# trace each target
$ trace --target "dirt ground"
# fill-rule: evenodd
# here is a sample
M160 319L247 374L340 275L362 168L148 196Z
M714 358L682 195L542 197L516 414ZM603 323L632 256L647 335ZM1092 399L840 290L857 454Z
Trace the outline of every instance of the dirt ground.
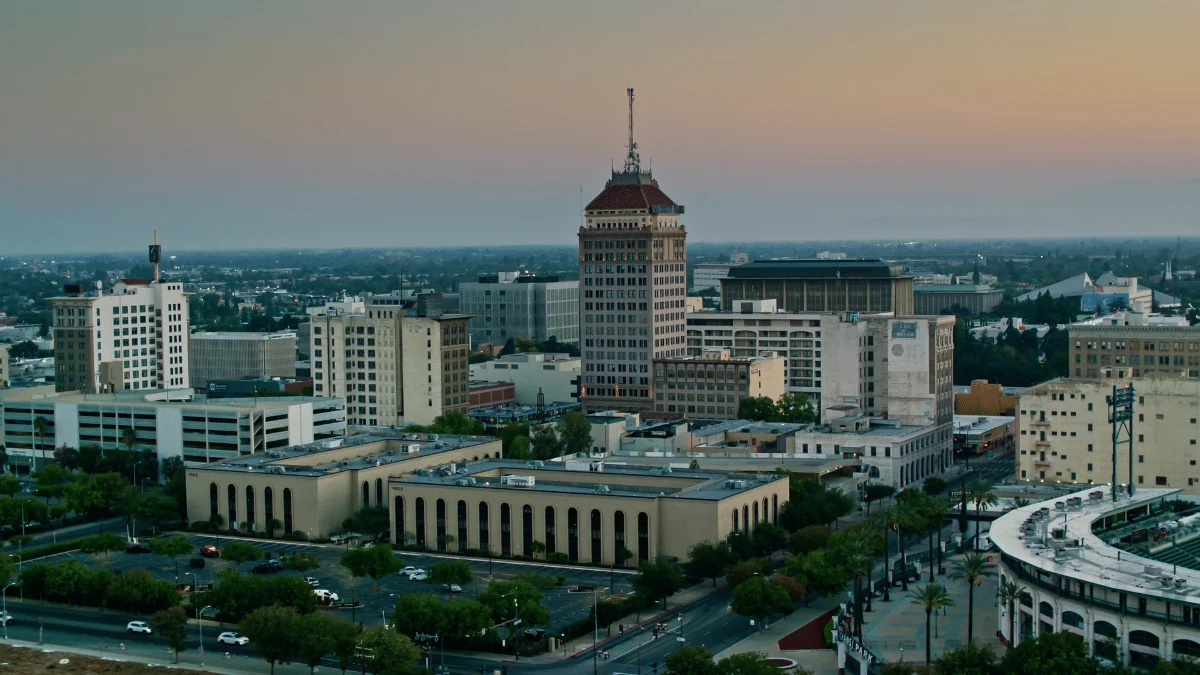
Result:
M155 672L161 675L164 669L160 666L154 668L142 663L113 660L61 651L44 652L42 647L24 647L18 648L0 644L0 675L147 675ZM59 664L62 659L68 660L67 664Z

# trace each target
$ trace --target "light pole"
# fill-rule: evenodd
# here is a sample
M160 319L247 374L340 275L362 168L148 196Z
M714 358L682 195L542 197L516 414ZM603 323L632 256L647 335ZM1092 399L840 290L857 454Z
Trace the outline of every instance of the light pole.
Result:
M199 635L200 655L202 668L204 665L204 653L202 615L213 607L209 605L197 611L197 620Z
M7 627L9 620L7 613L6 606L7 588L17 584L15 582L7 584L0 593L4 596L2 601L3 607L4 639L8 640Z
M137 538L136 518L133 514L131 509L130 519L131 517L132 533L132 540L136 542ZM137 468L143 462L140 460L133 464L133 481L136 489L137 485Z
M593 645L593 675L597 675L598 669L597 659L598 643L598 587L593 589L594 602L593 613L594 622Z

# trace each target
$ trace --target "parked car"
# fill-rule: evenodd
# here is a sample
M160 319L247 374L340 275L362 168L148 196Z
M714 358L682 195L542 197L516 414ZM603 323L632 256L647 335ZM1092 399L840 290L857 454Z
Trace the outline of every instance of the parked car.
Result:
M143 543L135 542L129 544L126 549L126 553L131 554L146 554L151 553L150 547Z
M127 625L127 630L129 633L152 634L152 630L148 623L144 621L130 621Z
M208 558L216 558L220 557L220 552L218 548L211 544L207 544L200 547L199 552L201 556Z
M462 588L457 584L442 584L442 589L449 592L454 593L462 593Z
M198 557L194 557L189 560L189 567L195 568L202 569L206 567L206 561L202 558Z
M249 641L248 637L243 636L236 632L224 632L219 635L217 639L218 643L224 644L239 645L239 646L246 645Z
M282 570L282 566L276 561L271 560L255 566L252 570L253 573L260 574L278 572Z
M314 594L319 602L326 603L339 602L339 597L337 593L324 589L315 589Z
M330 542L336 544L344 543L351 539L355 539L361 536L359 533L346 532L344 533L335 534L330 537Z
M524 631L524 636L529 639L539 640L546 636L547 631L543 628L531 628Z
M8 626L14 618L6 612L0 612L0 625Z
M428 573L424 570L420 570L413 574L408 577L409 581L415 581L422 582L428 580Z
M409 576L415 573L420 569L412 565L406 566L398 573L402 575Z
M313 587L316 587L320 585L320 583L318 579L314 577L310 576L306 576L302 578L306 583Z

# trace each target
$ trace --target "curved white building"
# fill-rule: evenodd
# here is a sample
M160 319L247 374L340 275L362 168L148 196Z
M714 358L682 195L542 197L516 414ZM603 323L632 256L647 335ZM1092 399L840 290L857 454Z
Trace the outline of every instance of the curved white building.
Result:
M1132 498L1124 494L1114 503L1110 486L1099 486L1058 499L1019 508L994 521L989 534L999 550L1000 583L1014 579L1028 590L1027 598L1015 604L1015 642L1048 631L1067 631L1083 637L1091 654L1128 665L1147 666L1160 658L1171 659L1177 656L1200 657L1200 571L1132 554L1111 545L1122 537L1147 535L1150 554L1200 567L1200 528L1181 527L1164 504L1181 493L1176 489L1139 489ZM997 601L1001 634L1012 643L1008 602ZM1160 540L1151 543L1160 530L1165 533Z

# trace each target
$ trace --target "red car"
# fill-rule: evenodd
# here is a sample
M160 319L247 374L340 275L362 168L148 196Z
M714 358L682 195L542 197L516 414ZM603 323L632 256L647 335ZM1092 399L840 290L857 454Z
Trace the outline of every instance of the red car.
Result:
M200 547L199 552L201 556L211 558L216 558L220 557L220 551L216 546L209 544Z

